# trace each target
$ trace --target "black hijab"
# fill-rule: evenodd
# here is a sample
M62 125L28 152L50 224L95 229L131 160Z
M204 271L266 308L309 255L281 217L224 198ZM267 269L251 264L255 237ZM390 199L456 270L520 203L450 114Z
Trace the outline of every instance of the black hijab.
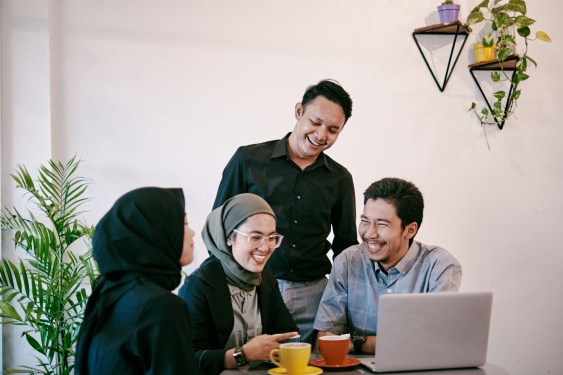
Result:
M117 301L129 290L142 280L155 283L170 291L178 286L181 280L181 270L180 259L183 247L185 204L182 189L167 189L148 187L134 190L124 195L117 200L109 212L105 214L96 227L93 239L93 256L98 265L100 275L88 301L77 344L75 373L83 375L88 373L87 367L89 346L92 338L105 321Z

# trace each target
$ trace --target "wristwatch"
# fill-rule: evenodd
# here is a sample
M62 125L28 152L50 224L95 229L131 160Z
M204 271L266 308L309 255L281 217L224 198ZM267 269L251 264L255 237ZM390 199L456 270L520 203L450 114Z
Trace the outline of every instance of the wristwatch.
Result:
M351 336L351 340L354 347L354 353L357 354L361 354L362 352L361 348L363 343L366 341L366 337L365 333L359 331L355 331Z
M249 364L243 353L242 346L240 347L235 347L234 350L233 356L235 360L236 364L239 369L247 369Z

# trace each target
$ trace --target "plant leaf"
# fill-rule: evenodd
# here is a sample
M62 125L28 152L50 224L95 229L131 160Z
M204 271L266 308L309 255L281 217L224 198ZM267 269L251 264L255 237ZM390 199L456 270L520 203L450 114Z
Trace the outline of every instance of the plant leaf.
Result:
M522 28L528 26L530 26L536 22L535 20L523 15L521 16L517 16L514 20L514 22L517 28Z
M550 42L552 41L551 39L545 32L541 31L537 31L536 34L536 38L546 42Z
M529 27L525 26L524 27L518 28L517 31L519 35L525 38L526 38L530 35L531 31L530 31Z
M499 100L504 98L506 96L506 92L504 91L498 91L493 94L495 98L499 99Z
M470 13L467 19L467 24L470 25L479 23L485 20L483 13L480 11L476 11L478 12L474 12Z

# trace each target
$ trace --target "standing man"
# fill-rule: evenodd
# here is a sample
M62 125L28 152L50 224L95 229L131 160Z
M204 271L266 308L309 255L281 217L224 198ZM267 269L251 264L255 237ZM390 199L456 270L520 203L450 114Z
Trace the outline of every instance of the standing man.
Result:
M378 299L382 294L397 293L422 293L459 290L462 274L462 267L453 255L443 248L427 245L413 240L422 223L424 204L422 194L413 183L397 178L385 178L374 183L364 192L364 208L358 231L363 243L348 248L335 260L330 279L321 301L314 326L320 335L351 333L351 348L357 353L374 353L376 346Z
M301 341L313 343L313 324L321 297L327 283L326 274L330 273L331 263L326 254L332 248L335 257L347 247L358 243L355 225L355 202L353 180L348 170L323 153L335 143L351 115L352 101L348 93L335 81L324 80L308 87L301 101L295 105L296 124L292 132L279 140L239 147L225 168L213 207L217 207L234 195L246 192L257 194L265 199L273 209L277 217L277 231L284 236L282 244L273 254L265 267L277 278L284 301L300 330ZM334 237L331 245L327 239L332 230Z

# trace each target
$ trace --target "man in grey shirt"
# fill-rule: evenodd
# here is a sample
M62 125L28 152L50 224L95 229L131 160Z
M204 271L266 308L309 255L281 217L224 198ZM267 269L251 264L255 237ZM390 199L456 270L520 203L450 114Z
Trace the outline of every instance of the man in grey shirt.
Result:
M446 291L459 291L463 268L453 255L443 248L426 245L414 240L423 218L424 201L421 193L413 183L396 178L385 178L371 184L364 194L364 208L358 230L362 243L348 248L335 258L329 282L323 294L313 328L319 331L319 335L351 333L350 349L358 353L375 353L378 301L380 295L392 293L420 293Z

